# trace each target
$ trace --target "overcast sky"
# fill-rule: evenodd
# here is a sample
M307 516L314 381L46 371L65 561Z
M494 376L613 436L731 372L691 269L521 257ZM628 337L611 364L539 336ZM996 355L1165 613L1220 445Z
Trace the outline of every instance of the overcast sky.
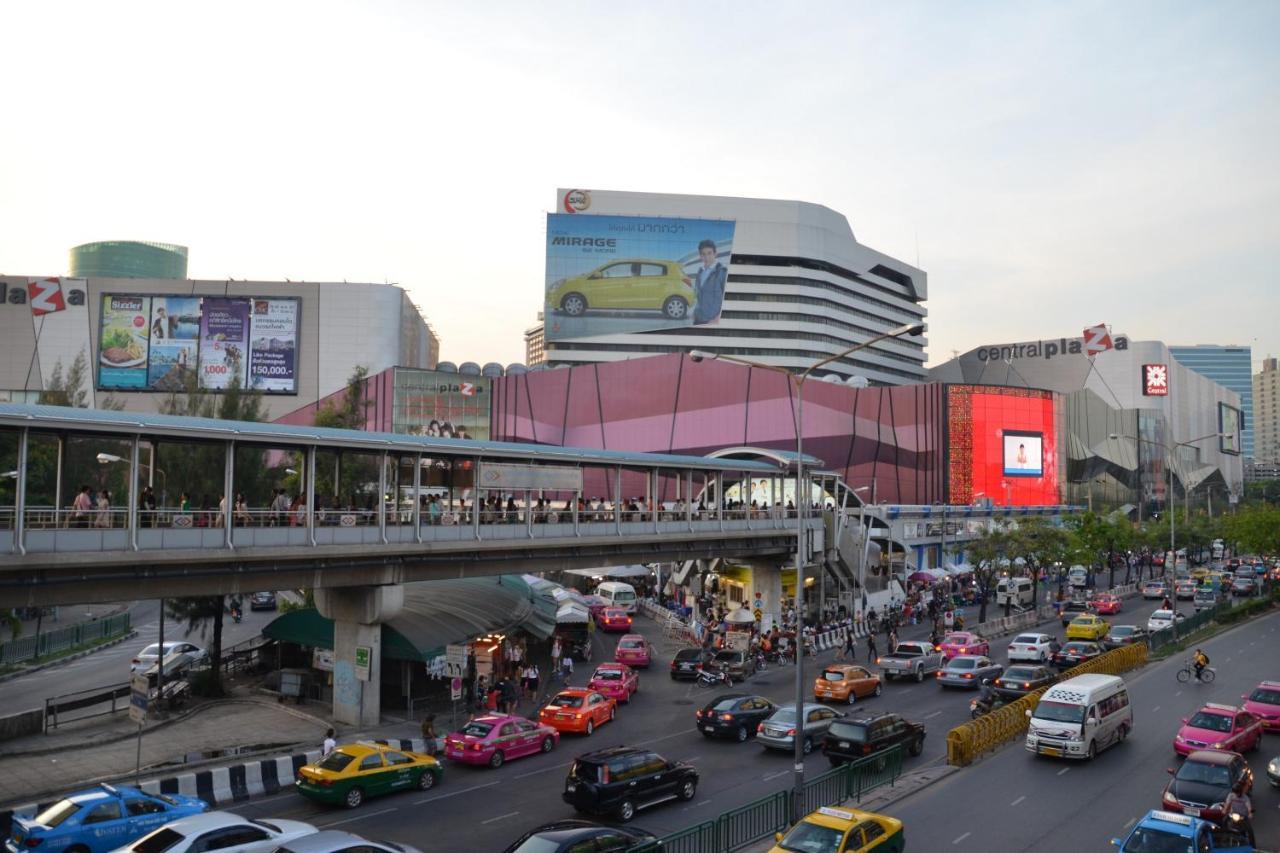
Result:
M69 246L104 238L156 240L189 245L193 278L395 281L408 288L442 338L444 359L523 361L522 330L533 323L543 294L543 222L557 186L796 199L824 204L848 216L858 240L928 271L931 364L983 343L1072 336L1100 321L1139 339L1253 345L1255 360L1280 353L1280 2L724 3L309 3L14 3L3 6L5 131L0 137L0 273L64 274Z

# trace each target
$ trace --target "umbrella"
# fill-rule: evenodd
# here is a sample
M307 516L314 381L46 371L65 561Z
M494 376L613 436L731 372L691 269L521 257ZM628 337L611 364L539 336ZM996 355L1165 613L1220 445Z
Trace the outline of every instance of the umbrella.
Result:
M936 579L935 575L927 571L921 570L913 573L908 577L908 581L930 583Z
M741 607L732 611L725 617L725 621L734 624L747 624L755 622L754 614L745 607Z
M571 602L561 605L556 612L556 620L557 624L585 624L590 618L589 612L583 607L576 603Z

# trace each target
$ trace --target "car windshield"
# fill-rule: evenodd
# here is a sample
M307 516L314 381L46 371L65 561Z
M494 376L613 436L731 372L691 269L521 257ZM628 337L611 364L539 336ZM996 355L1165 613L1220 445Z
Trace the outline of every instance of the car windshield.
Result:
M794 721L795 717L795 712L794 708L782 708L777 711L769 718L771 722L782 723L790 723Z
M1231 732L1231 718L1227 715L1199 711L1189 720L1188 725L1195 728L1227 733Z
M686 661L698 660L702 652L698 649L682 649L675 654L675 660Z
M493 725L489 723L474 721L465 726L462 730L462 735L479 738L482 738L488 735L493 729Z
M1040 636L1027 634L1025 635L1020 635L1015 638L1014 643L1036 645L1040 643Z
M722 662L727 662L732 663L738 661L741 653L734 651L720 651L714 656L714 660Z
M1206 784L1224 787L1230 787L1230 771L1225 765L1207 764L1189 760L1184 763L1175 776L1177 780L1181 781Z
M1034 668L1030 667L1015 667L1008 668L1002 677L1002 681L1021 680L1031 679L1036 677L1036 672Z
M828 670L823 673L823 679L832 682L839 682L844 680L844 672L837 670Z
M559 694L551 700L549 704L553 706L577 708L582 706L583 701L583 697L579 695L565 694Z
M559 840L548 839L540 833L530 837L513 849L510 853L558 853L564 848ZM586 844L592 844L588 840Z
M35 823L49 827L56 827L80 810L80 805L68 799L64 799L45 809L33 818Z
M335 750L319 762L318 767L322 769L336 772L344 770L351 762L355 760L355 757L339 750Z
M732 711L740 700L740 697L728 697L721 699L712 706L713 710L718 711Z
M1135 631L1135 626L1115 626L1110 629L1110 633L1113 639L1128 636Z
M975 668L978 659L972 658L962 658L958 657L953 659L948 665L948 669L965 670Z
M619 642L619 648L630 649L636 649L643 648L644 643L643 640L623 640Z
M1088 653L1092 650L1092 646L1090 644L1079 642L1072 642L1065 645L1063 651L1070 654Z
M129 849L138 853L162 853L177 844L183 841L185 837L180 833L170 828L166 827L157 830L132 845Z
M592 677L592 680L607 681L622 680L622 675L621 671L613 669L598 669Z
M1249 699L1255 702L1271 705L1280 705L1280 690L1269 688L1265 688L1259 687L1250 694Z
M842 830L802 821L778 844L782 850L803 853L838 853L844 834Z
M1093 616L1079 616L1072 619L1072 624L1079 625L1093 625Z
M1172 611L1164 610L1157 610L1152 613L1151 620L1156 621L1172 621Z
M1085 710L1085 706L1047 701L1040 701L1037 706L1032 717L1043 721L1079 724L1083 722Z
M611 608L605 610L604 614L606 618L614 619L619 618L623 618L627 615L624 610Z
M831 724L829 731L833 737L859 742L865 742L867 729L865 724L836 721Z
M949 634L944 639L944 644L966 645L970 640L966 635L958 634Z
M1145 827L1138 827L1125 842L1123 850L1145 853L1194 853L1194 840L1159 829Z
M914 645L910 645L900 644L894 649L893 654L899 657L911 657L924 655L922 649Z

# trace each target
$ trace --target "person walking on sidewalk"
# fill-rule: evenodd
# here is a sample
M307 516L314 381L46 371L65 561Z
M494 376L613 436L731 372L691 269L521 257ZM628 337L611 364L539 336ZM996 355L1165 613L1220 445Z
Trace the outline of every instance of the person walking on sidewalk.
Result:
M425 744L424 752L428 755L435 756L437 752L437 745L436 740L437 736L434 723L436 714L430 713L424 716L421 725L421 731Z
M322 744L322 758L326 757L336 749L335 729L329 728L326 733L325 737Z
M867 637L867 645L868 663L873 663L877 655L876 641L874 633L869 633Z

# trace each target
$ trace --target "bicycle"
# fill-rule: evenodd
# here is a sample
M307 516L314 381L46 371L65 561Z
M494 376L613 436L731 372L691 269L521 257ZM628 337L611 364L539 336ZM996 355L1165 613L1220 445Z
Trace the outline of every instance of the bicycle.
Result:
M1194 667L1189 661L1184 663L1183 667L1177 671L1176 678L1179 683L1187 683L1197 676ZM1215 670L1211 666L1206 666L1201 670L1198 680L1203 683L1212 683L1216 675Z

